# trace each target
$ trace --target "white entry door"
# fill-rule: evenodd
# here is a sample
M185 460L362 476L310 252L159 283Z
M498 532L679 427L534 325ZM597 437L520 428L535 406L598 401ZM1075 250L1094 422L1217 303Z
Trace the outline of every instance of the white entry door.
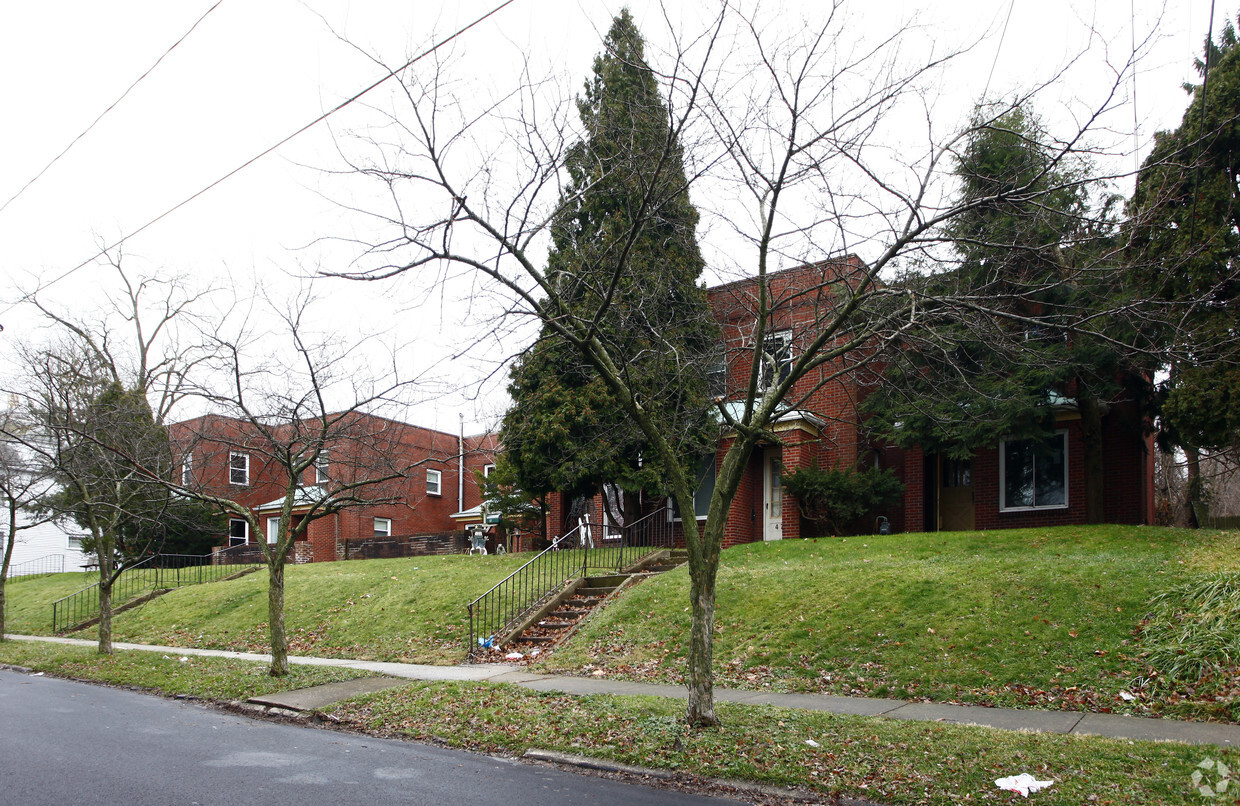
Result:
M782 539L783 513L783 495L780 477L782 470L780 448L765 450L763 461L764 469L764 493L763 500L764 522L763 539L767 541Z

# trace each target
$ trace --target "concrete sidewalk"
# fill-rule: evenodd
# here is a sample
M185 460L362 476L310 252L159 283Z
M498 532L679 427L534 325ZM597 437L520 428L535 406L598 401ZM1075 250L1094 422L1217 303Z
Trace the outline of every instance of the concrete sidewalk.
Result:
M1111 738L1240 747L1240 726L1078 712L1025 710L812 694L792 694L715 688L716 701L767 705L840 714L985 726L998 729L1101 736ZM684 687L532 673L519 666L499 664L441 666L290 656L290 664L332 666L358 669L393 678L433 681L466 681L511 684L538 691L558 691L570 694L606 694L639 695L686 699ZM395 682L367 678L270 695L252 700L256 704L296 711L317 710L340 700L399 685ZM269 655L124 643L113 643L116 649L160 652L165 654L221 657L270 662ZM79 639L9 635L13 639L90 646L96 642Z

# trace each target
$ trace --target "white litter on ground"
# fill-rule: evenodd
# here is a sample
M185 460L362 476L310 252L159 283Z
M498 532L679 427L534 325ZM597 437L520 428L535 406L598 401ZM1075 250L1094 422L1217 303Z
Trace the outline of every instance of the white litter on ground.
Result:
M1053 785L1054 781L1037 781L1032 775L1025 773L998 779L994 783L1001 789L1016 792L1027 798L1030 792L1034 792Z
M804 743L809 746L814 748L821 747L819 743L812 739L807 739Z

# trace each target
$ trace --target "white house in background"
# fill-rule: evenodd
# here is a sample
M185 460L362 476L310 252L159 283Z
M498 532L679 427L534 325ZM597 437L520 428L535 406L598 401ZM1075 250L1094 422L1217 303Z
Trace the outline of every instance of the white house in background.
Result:
M79 571L85 570L92 556L82 551L81 540L85 532L71 522L47 522L18 530L10 568L10 576L19 576L28 574Z

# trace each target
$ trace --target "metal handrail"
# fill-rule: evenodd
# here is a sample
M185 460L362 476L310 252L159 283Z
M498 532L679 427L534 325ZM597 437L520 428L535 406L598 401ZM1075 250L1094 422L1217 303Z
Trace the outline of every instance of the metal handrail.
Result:
M50 554L10 566L6 577L11 578L57 573L62 573L64 569L64 554Z
M622 528L585 522L552 541L551 545L466 606L470 624L468 643L470 652L494 646L496 638L547 602L558 592L577 578L587 576L592 570L618 572L634 565L645 556L671 546L671 530L664 510L658 510ZM661 524L667 524L663 529L655 528Z
M195 584L212 582L236 574L258 564L254 563L215 564L213 555L158 554L146 558L124 569L112 586L112 606L118 607L156 590L167 590ZM97 582L52 603L52 632L60 632L97 617L100 611L99 602L100 583Z

